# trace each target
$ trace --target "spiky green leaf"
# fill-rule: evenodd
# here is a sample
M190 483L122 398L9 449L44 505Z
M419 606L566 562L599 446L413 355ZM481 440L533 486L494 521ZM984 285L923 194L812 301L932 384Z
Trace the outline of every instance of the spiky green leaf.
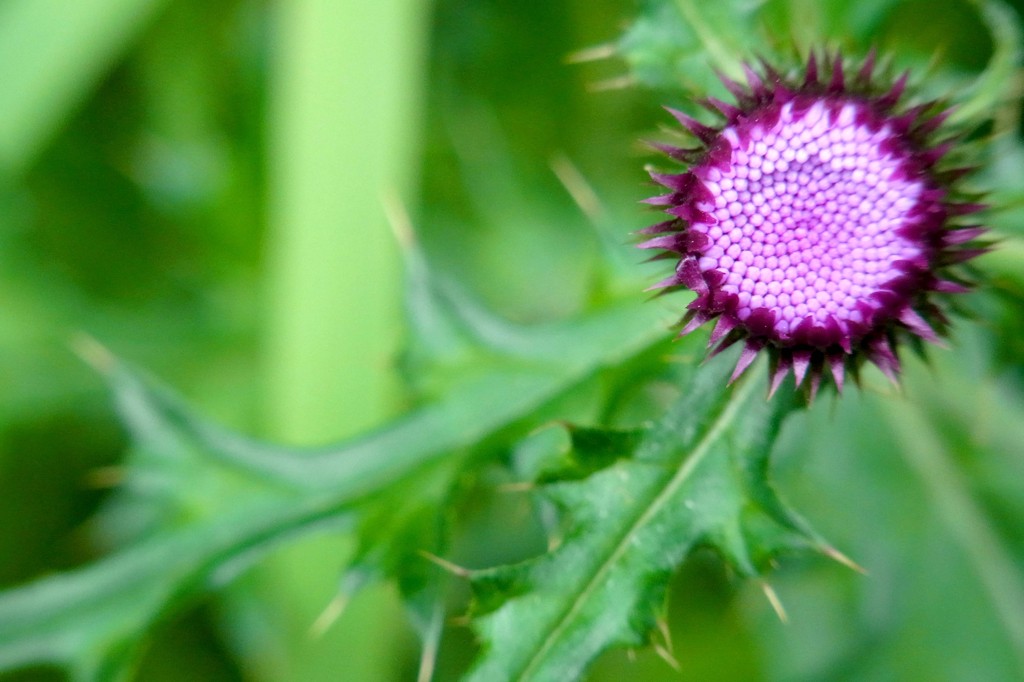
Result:
M127 546L90 566L0 593L0 671L37 663L64 665L79 680L113 680L127 674L148 628L161 616L235 576L255 558L298 532L309 533L328 524L348 523L365 502L484 439L507 430L521 433L542 406L592 376L596 371L646 349L664 335L660 312L630 304L568 322L522 330L508 344L501 366L469 373L445 400L426 404L379 430L328 448L306 449L280 447L241 436L197 416L173 392L145 378L118 361L99 353L134 443L124 485L105 521ZM402 519L417 518L413 509L388 520L406 529ZM398 547L405 552L426 548Z
M580 481L575 476L545 485L542 494L568 517L567 530L554 550L524 563L479 571L473 577L478 609L475 625L485 648L471 675L471 680L576 680L596 656L613 645L640 646L648 643L663 604L669 576L696 547L712 546L743 575L757 575L773 555L787 548L817 545L821 542L780 502L768 479L768 456L783 417L793 409L792 395L766 402L762 382L754 380L726 389L728 364L717 362L697 372L680 399L662 420L638 433L573 431L571 462L593 461L601 468Z

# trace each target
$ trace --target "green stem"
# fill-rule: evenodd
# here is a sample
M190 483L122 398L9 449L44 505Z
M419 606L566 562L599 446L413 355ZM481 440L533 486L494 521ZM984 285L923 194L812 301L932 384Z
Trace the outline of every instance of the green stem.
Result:
M388 414L396 389L390 363L400 334L400 259L382 207L382 197L395 194L408 198L414 179L419 81L426 3L395 0L367 3L339 3L328 0L291 0L281 3L278 13L278 51L272 79L269 121L270 209L266 338L267 414L273 437L296 441L328 441L377 424Z
M314 443L337 439L377 425L392 413L398 388L391 364L401 333L401 260L381 202L386 195L409 199L415 182L421 75L428 14L425 0L378 0L374 2L338 2L334 0L288 0L277 3L275 53L271 74L268 126L269 200L265 342L266 434L277 441ZM263 626L262 636L244 642L268 679L325 680L380 680L394 677L402 660L394 654L401 613L393 593L371 588L352 602L341 619L316 638L309 629L336 595L345 558L351 551L351 538L335 536L310 540L272 557L232 594L235 607Z

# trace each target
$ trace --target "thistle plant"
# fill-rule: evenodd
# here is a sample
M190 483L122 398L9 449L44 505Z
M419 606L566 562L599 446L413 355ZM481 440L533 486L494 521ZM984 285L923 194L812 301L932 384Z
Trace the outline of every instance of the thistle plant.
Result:
M76 682L163 679L520 680L1016 680L1024 676L1024 472L1019 443L1024 439L1024 231L1019 82L1023 49L1018 12L999 1L645 0L515 6L438 0L430 15L407 2L288 4L282 17L257 2L181 3L165 17L75 119L73 98L114 50L98 38L142 26L144 0L83 0L81 21L53 24L64 15L40 0L0 13L0 68L13 71L0 150L12 179L0 202L14 226L0 251L0 298L12 323L0 333L45 358L32 308L79 329L72 347L106 383L128 448L80 472L69 455L89 439L44 421L62 456L45 477L30 470L33 439L2 431L18 451L0 456L0 677L65 675ZM89 553L20 563L55 503L33 482L83 476L95 487L87 525L66 533ZM59 378L47 389L23 379L41 366L12 353L8 373L29 414L42 394L102 424L114 421ZM121 227L152 213L178 260L139 257L135 232L93 233L119 205L147 208L109 222ZM223 281L206 296L188 273L228 251ZM55 78L42 99L32 87L59 63L79 74L75 88ZM402 351L383 357L396 309L405 311ZM354 435L314 447L278 443L347 430ZM135 309L149 278L178 285ZM273 228L264 255L244 251L263 236L254 226L264 214ZM243 419L262 382L270 416ZM84 166L109 181L101 192L66 169ZM577 31L605 41L596 47L553 43ZM279 55L266 104L262 54ZM213 46L237 57L228 87ZM359 430L390 396L392 419ZM434 28L423 75L414 48ZM132 281L117 297L108 279L123 269ZM351 31L339 43L321 12ZM153 375L187 388L188 401ZM238 105L248 124L224 119Z
M816 394L824 367L841 391L846 369L869 359L895 381L899 366L894 337L908 332L933 343L939 339L932 325L946 320L928 294L967 292L960 279L943 278L942 269L982 253L972 242L985 232L980 226L954 224L953 219L978 212L983 206L957 199L954 183L967 169L939 165L956 139L934 140L951 110L929 101L902 112L899 107L909 74L887 84L874 83L875 55L870 53L856 71L848 74L841 53L823 60L824 79L813 52L801 77L787 79L767 63L760 75L746 65L747 87L723 78L737 105L712 98L705 105L727 119L721 129L710 127L676 110L671 112L703 146L696 149L662 146L671 157L694 164L682 174L651 174L670 193L647 200L675 217L643 231L661 235L642 243L640 248L661 249L680 258L674 274L656 286L667 289L686 287L698 293L684 320L683 335L717 319L711 338L716 353L742 338L746 341L731 379L738 378L763 348L772 351L772 393L792 369L798 386L810 372L810 395Z

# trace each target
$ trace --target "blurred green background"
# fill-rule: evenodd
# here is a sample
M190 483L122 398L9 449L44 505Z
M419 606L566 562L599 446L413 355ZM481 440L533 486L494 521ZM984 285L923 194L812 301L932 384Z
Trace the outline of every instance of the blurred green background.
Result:
M230 426L279 441L316 444L357 432L401 411L410 399L394 360L403 340L400 257L394 231L409 220L431 261L501 314L521 322L561 318L608 294L593 279L610 257L629 268L628 234L651 218L634 203L650 193L640 167L651 159L637 141L657 133L662 95L624 82L625 65L616 60L569 64L570 54L618 39L640 7L625 0L281 0L3 0L0 5L0 569L0 587L85 563L103 551L104 540L88 522L115 481L125 442L101 380L71 350L83 332L174 385L205 413ZM791 625L776 623L757 586L736 582L710 557L699 556L682 571L670 608L680 672L648 652L607 654L593 679L786 680L1007 680L1024 671L1024 586L1020 580L1024 543L1024 374L1020 260L996 255L990 263L1000 286L973 306L982 323L954 338L959 356L941 350L933 370L911 362L907 391L923 399L892 414L878 395L852 395L791 423L780 456L780 485L807 517L872 572L867 578L814 558L787 562L776 585L790 609ZM175 616L156 633L139 673L140 680L414 680L419 651L392 589L382 585L363 592L325 634L310 636L310 627L330 601L352 543L344 536L305 542L271 557L221 594ZM971 73L985 67L993 43L970 2L788 3L828 18L832 38L851 30L850 47L872 40ZM480 565L522 555L524 539L487 545L506 518L529 516L527 504L497 500L462 542L479 545L464 553ZM471 635L455 623L446 629L438 679L454 679L472 654ZM600 199L577 196L592 213L584 215L559 180L579 172ZM1022 231L1010 217L999 225L1017 257ZM652 272L638 270L609 284L624 290ZM49 671L33 671L10 679L60 679Z

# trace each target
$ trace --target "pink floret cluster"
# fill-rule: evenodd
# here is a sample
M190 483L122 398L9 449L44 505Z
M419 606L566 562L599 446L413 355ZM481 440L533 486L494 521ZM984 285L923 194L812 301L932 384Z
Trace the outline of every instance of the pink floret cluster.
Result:
M772 392L792 369L799 385L809 373L811 394L816 392L825 366L841 389L845 370L868 358L894 379L899 367L892 340L901 329L934 342L938 335L918 309L943 322L937 308L925 299L929 292L953 293L967 290L959 280L939 278L938 269L977 255L979 248L962 247L984 232L979 226L956 224L955 218L981 210L980 204L952 200L953 184L963 169L937 169L952 143L931 144L930 138L948 115L948 109L928 116L935 103L897 112L906 76L882 91L871 84L874 57L867 58L850 87L840 56L825 61L832 74L826 83L818 80L817 62L812 55L800 84L792 84L768 66L764 78L747 68L748 87L723 79L738 101L736 106L712 99L705 104L727 119L720 128L709 127L678 111L669 110L703 145L693 150L658 145L671 156L691 166L681 174L652 173L653 178L672 192L648 200L674 217L643 231L654 236L639 246L680 256L674 274L655 288L688 288L698 293L683 321L686 334L715 318L711 341L719 350L742 339L745 343L733 378L738 377L762 349L769 348L773 359Z

